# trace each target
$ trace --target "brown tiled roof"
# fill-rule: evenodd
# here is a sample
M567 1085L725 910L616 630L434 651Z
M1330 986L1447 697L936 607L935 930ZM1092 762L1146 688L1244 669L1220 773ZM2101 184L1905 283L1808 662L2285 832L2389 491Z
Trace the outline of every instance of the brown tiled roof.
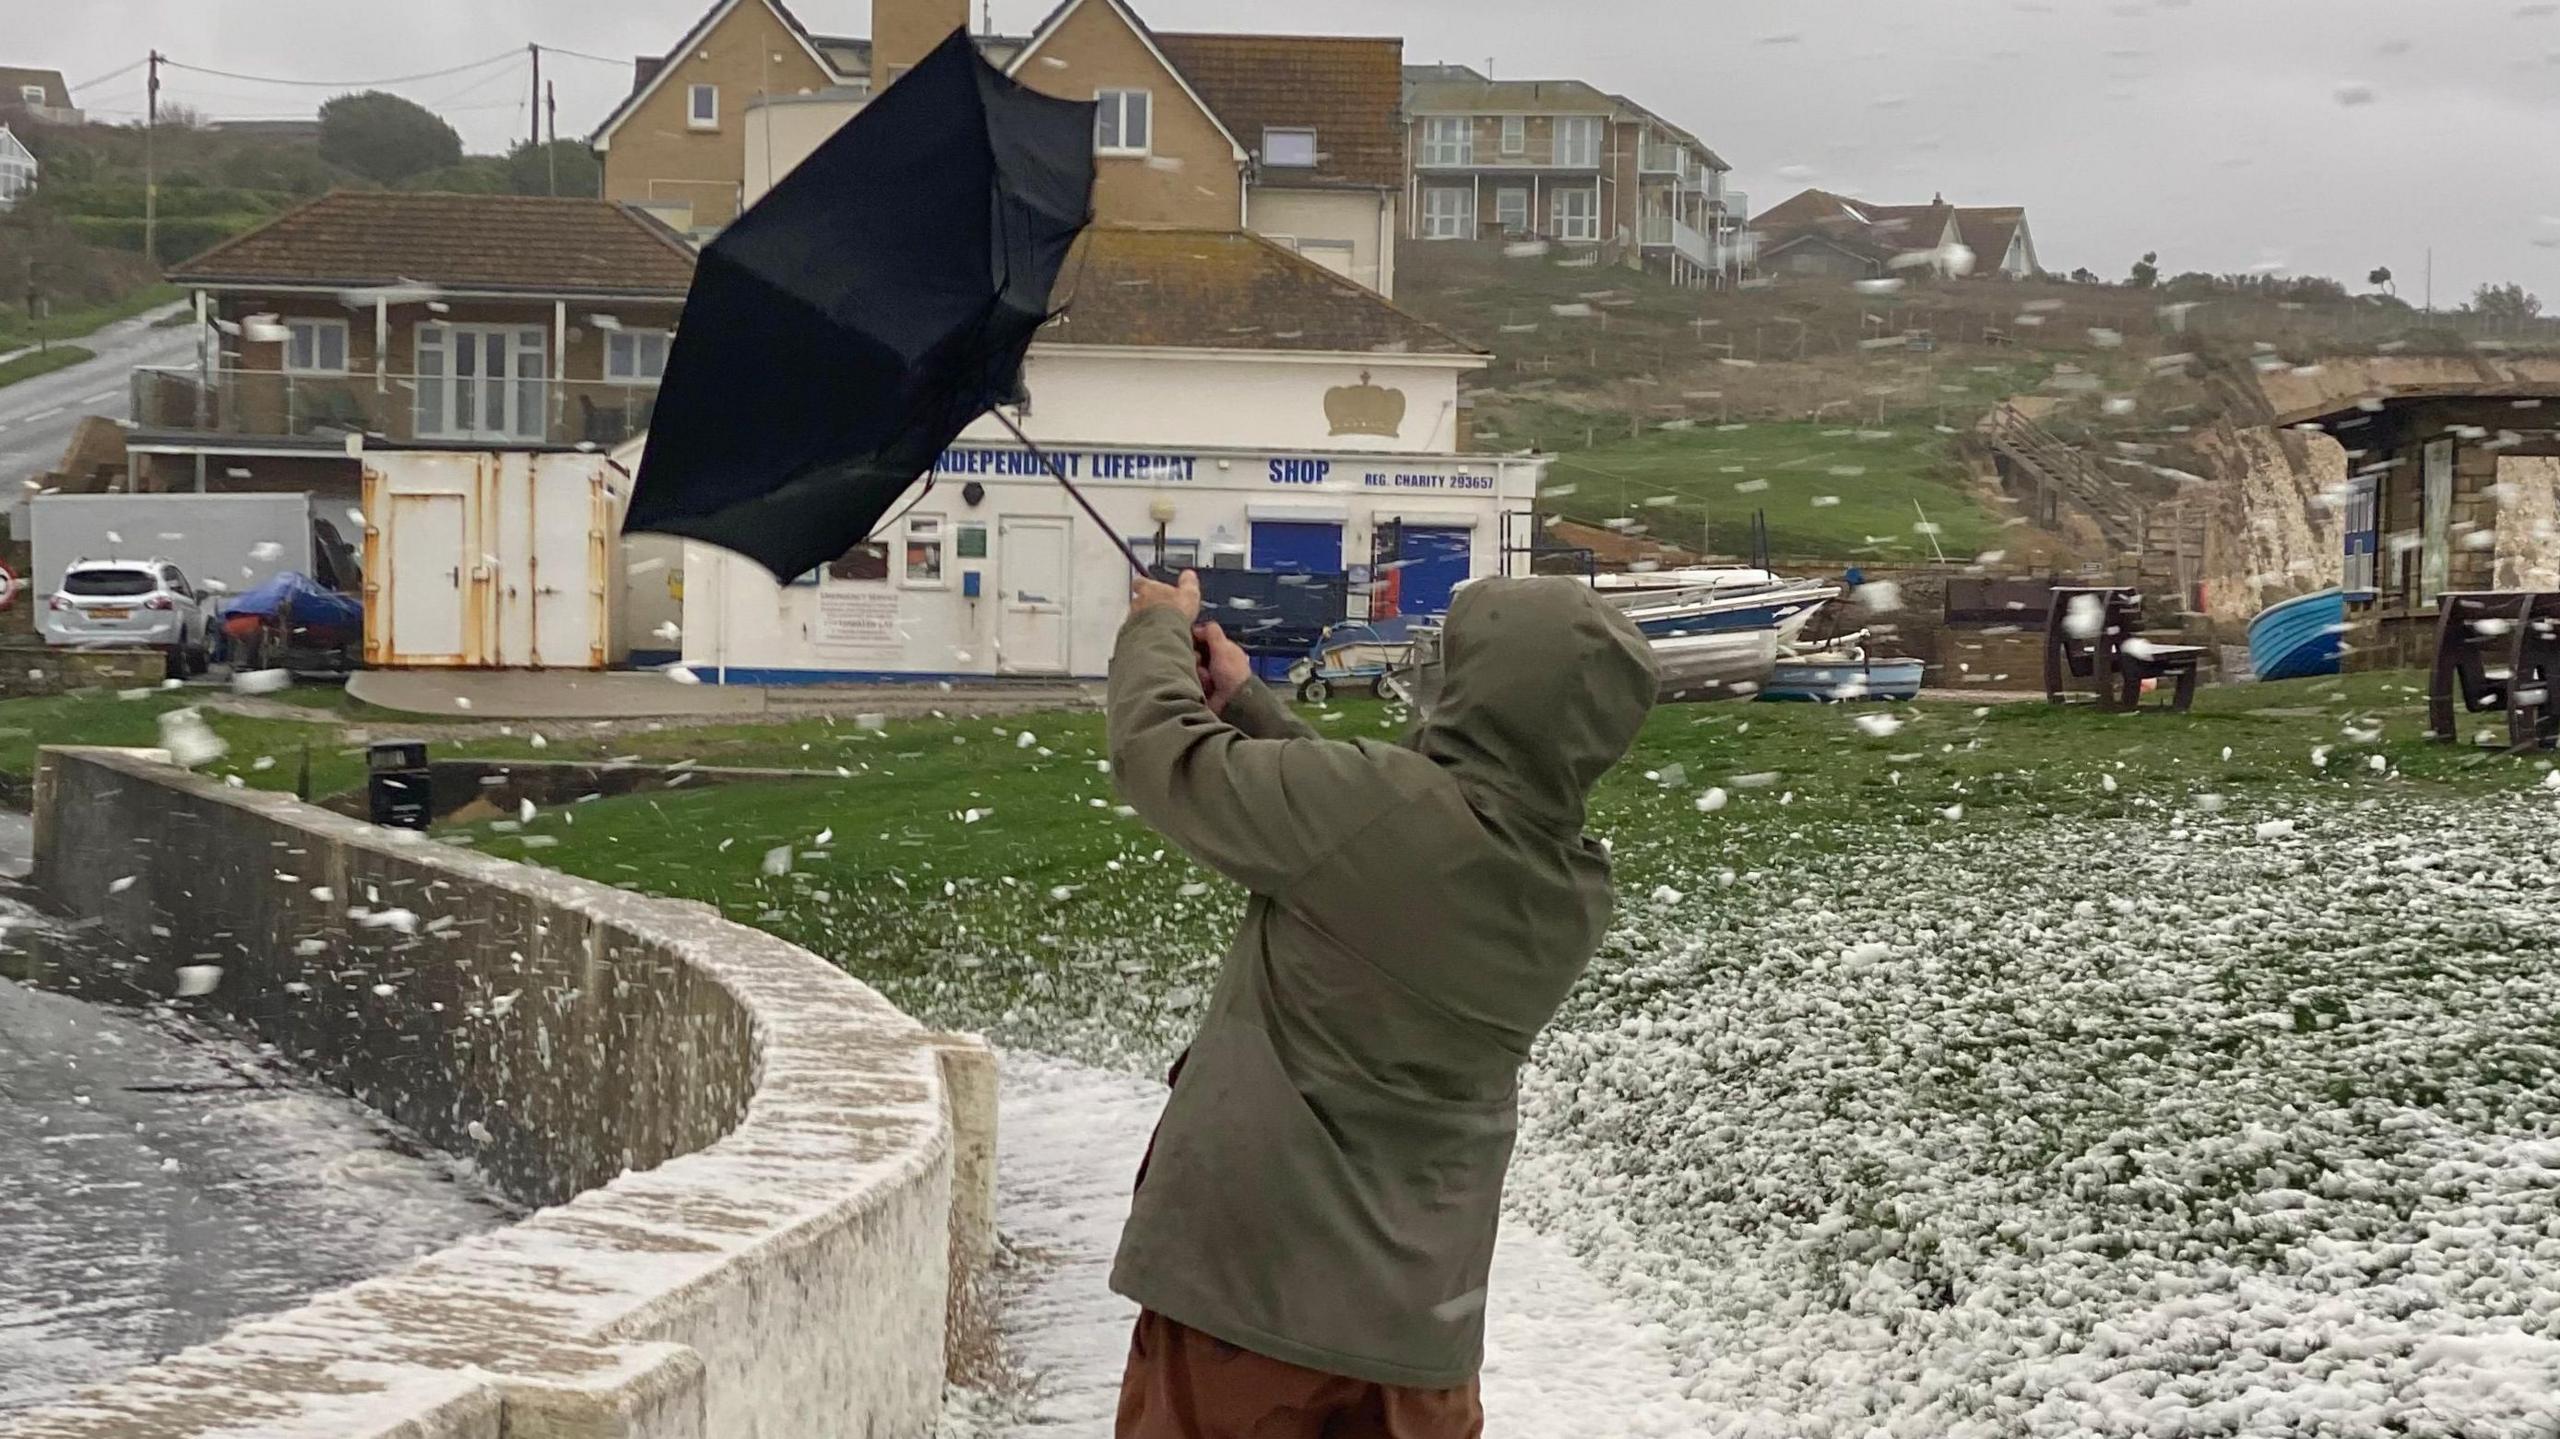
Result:
M1469 355L1483 353L1453 333L1405 312L1371 291L1259 236L1239 231L1097 226L1082 239L1062 274L1058 301L1066 316L1040 333L1042 343L1142 347Z
M696 252L676 233L643 212L604 200L464 194L340 191L323 196L172 268L167 276L177 283L258 283L363 286L409 283L507 292L627 294L683 298L690 284Z
M1959 207L1956 211L1957 223L1965 245L1975 253L1978 268L1986 271L1998 267L2005 258L2025 220L2024 207Z
M1412 114L1597 114L1622 118L1624 107L1618 98L1584 81L1565 79L1492 80L1466 66L1428 65L1409 67L1403 75L1407 113Z
M72 102L63 74L57 70L23 67L0 67L0 102L12 106L20 103L19 91L21 86L39 86L45 91L44 105L55 108L71 108Z
M1264 183L1400 187L1404 175L1401 125L1402 40L1393 38L1176 33L1157 32L1159 46L1244 148L1259 155L1265 127L1315 129L1320 161L1314 169L1265 168Z
M1764 254L1775 242L1806 233L1817 233L1859 253L1887 256L1897 252L1935 248L1951 217L1962 213L1940 200L1920 205L1880 205L1818 189L1808 189L1753 217L1750 226L1763 236Z

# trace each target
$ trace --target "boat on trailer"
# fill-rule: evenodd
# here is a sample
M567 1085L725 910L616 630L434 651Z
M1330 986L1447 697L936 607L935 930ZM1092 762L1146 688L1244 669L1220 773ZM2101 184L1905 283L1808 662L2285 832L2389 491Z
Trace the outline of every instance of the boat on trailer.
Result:
M1917 698L1924 684L1926 665L1921 659L1870 656L1861 648L1836 649L1778 658L1760 697L1767 700L1837 703L1864 701L1909 701Z
M2259 681L2270 681L2333 675L2341 673L2346 616L2343 590L2329 589L2283 601L2261 612L2249 625L2249 645L2252 671Z
M1841 586L1823 581L1779 581L1746 587L1697 587L1633 590L1602 590L1603 595L1652 639L1739 631L1771 631L1782 644L1792 642L1824 605L1842 596Z

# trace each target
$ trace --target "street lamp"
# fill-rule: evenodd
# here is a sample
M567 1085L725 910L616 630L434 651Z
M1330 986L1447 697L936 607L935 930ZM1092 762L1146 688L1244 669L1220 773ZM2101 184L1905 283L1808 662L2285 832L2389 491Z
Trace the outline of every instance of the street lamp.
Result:
M1154 564L1160 570L1165 566L1168 528L1176 513L1176 507L1170 496L1158 496L1151 503L1149 513L1156 526L1154 538Z

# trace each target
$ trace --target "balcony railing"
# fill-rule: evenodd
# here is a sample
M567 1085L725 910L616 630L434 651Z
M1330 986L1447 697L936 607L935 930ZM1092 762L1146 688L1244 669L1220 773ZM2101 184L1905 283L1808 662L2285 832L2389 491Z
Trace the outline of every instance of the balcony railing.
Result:
M1714 250L1704 233L1669 215L1647 215L1642 219L1641 240L1646 247L1671 249L1700 267L1714 268Z
M620 444L647 430L658 386L619 381L518 378L290 374L263 370L218 370L209 379L193 368L142 367L131 373L131 413L137 428L258 439L327 439L358 433L390 440L468 441L496 445Z

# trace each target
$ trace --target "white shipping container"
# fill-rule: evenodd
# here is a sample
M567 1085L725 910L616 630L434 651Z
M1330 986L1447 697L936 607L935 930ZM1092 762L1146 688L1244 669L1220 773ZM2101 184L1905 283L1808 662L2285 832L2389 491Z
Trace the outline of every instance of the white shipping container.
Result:
M381 668L605 668L622 658L614 616L623 583L618 535L622 498L607 455L564 453L367 450L364 455L365 662Z

